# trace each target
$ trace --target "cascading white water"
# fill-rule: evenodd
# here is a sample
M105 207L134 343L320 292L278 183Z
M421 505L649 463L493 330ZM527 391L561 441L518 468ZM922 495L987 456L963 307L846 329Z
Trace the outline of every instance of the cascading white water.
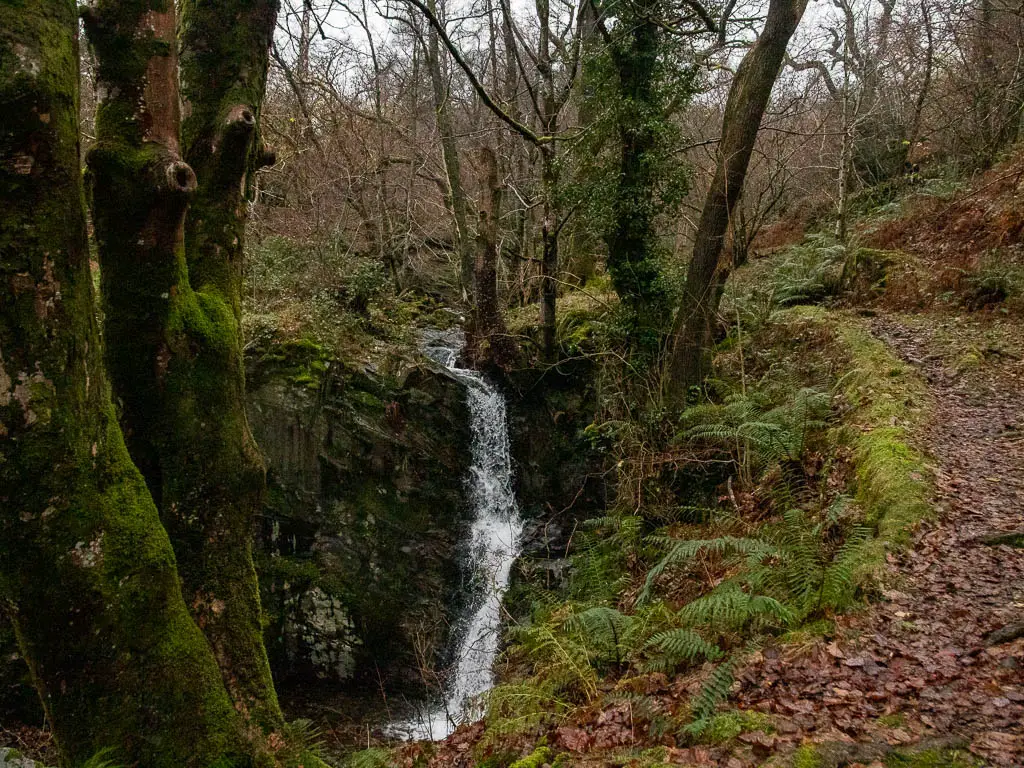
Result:
M389 729L394 733L412 739L443 739L462 721L479 716L479 697L493 686L493 665L497 652L502 597L508 585L511 568L518 554L522 523L513 488L505 398L480 372L457 367L457 358L462 346L462 337L449 334L427 338L424 352L442 364L466 386L472 436L470 473L467 482L472 513L471 540L468 555L474 593L467 602L466 614L457 634L459 644L444 701L418 716Z

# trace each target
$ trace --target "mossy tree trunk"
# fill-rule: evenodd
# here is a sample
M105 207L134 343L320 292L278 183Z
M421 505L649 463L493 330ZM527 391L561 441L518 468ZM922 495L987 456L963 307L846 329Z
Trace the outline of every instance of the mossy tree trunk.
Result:
M469 225L469 202L461 176L461 165L457 142L457 136L451 114L450 102L445 79L438 32L432 25L428 30L425 47L426 62L431 84L431 93L448 186L447 204L451 211L454 223L454 238L459 260L459 274L463 300L471 305L474 277L473 270L474 260ZM437 15L436 0L428 0L430 11Z
M699 385L707 371L714 317L717 313L729 265L720 264L730 220L741 195L762 119L783 61L788 44L805 11L807 0L771 0L764 28L756 42L744 56L733 80L725 108L715 174L706 196L696 235L683 293L683 300L674 320L671 357L668 362L669 399L682 403L691 387Z
M483 146L480 151L480 160L485 182L478 213L477 248L474 263L474 287L471 325L467 347L469 356L477 366L491 366L504 367L513 362L516 350L508 334L499 300L497 278L498 244L498 222L500 218L501 194L496 156L491 147Z
M236 703L250 708L264 726L275 726L281 719L262 637L258 585L251 554L251 534L264 489L264 466L246 420L244 366L240 328L243 254L246 217L255 171L274 162L274 155L261 141L258 127L268 68L268 55L278 11L278 0L183 0L182 7L181 69L182 95L191 113L183 120L184 156L197 175L197 189L186 217L185 242L190 283L202 302L230 308L230 314L208 350L210 366L194 370L191 382L196 409L184 414L193 434L177 429L169 434L177 468L174 480L181 509L191 504L193 511L178 515L170 536L190 543L177 549L187 596L193 596L202 615L197 616L218 653ZM226 610L220 613L207 597L224 601ZM199 527L191 525L189 516L199 513Z
M657 133L663 121L665 109L658 91L658 62L662 49L662 30L654 14L656 9L627 8L626 31L612 48L612 59L618 75L619 95L622 103L619 121L620 155L618 181L613 204L613 220L605 238L608 248L608 271L616 291L630 312L635 341L648 334L659 340L670 314L664 282L657 259L657 235L655 225L657 207L658 159Z
M246 423L240 328L240 271L247 191L255 168L271 159L257 140L258 115L266 77L268 49L277 11L274 0L185 0L181 4L181 77L186 117L179 116L178 57L174 4L168 0L100 0L85 14L87 30L98 59L97 142L89 157L95 230L100 255L108 363L129 449L145 477L175 549L186 602L212 647L233 704L249 724L252 737L277 730L283 724L261 635L261 611L251 551L252 522L264 488L264 466Z
M116 761L150 767L207 766L243 752L239 723L210 647L183 602L174 555L145 482L128 455L113 409L102 362L89 263L78 145L78 21L74 0L35 0L31 3L0 3L0 326L0 594L39 692L65 765L80 764L102 748L114 748ZM136 169L161 176L160 194L177 200L178 167L154 148Z

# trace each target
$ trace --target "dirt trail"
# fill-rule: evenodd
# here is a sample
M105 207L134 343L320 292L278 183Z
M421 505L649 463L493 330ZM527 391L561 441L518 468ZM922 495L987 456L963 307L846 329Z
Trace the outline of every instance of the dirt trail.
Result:
M1011 354L964 376L954 369L946 344L932 328L887 317L873 321L873 332L928 379L935 401L933 421L917 438L935 461L938 519L919 530L912 551L891 560L884 599L863 612L840 620L837 640L792 652L766 651L741 673L740 704L780 715L780 740L793 744L806 740L831 743L833 765L879 761L888 748L935 744L965 749L988 765L1024 767L1024 638L1001 642L989 633L1024 622L1024 549L982 543L978 537L1024 529L1024 365Z

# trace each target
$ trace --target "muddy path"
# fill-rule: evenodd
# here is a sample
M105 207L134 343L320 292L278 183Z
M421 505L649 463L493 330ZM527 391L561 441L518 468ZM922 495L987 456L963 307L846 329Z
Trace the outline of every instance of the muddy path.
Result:
M1016 352L991 348L987 336L964 340L963 334L977 331L953 325L957 338L911 319L874 318L871 330L899 356L916 367L929 384L934 400L933 419L915 438L934 461L937 518L918 530L912 550L891 559L882 600L857 614L840 619L835 638L803 648L763 651L741 673L737 703L778 716L780 747L808 741L829 743L827 762L838 765L879 762L890 749L936 746L958 749L989 766L1024 766L1024 637L1013 637L1024 632L1024 549L991 542L994 537L1024 530L1024 363Z

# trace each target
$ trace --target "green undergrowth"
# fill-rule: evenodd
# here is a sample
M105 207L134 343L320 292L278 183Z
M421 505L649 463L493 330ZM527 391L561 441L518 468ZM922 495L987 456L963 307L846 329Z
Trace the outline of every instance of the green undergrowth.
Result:
M886 768L979 768L984 764L965 750L951 750L929 749L915 752L911 751L895 750L885 760Z
M936 748L937 749L885 748L884 759L872 761L873 765L883 765L887 768L981 768L984 764L965 750ZM838 745L838 749L829 744L806 744L798 749L788 761L789 768L836 768L841 765L851 764L847 753L848 745Z
M390 768L393 764L393 759L392 752L386 748L378 747L373 747L355 753L349 756L343 764L343 768Z
M607 515L584 522L573 535L572 575L566 592L533 591L529 614L509 629L503 681L487 697L486 731L476 747L480 764L511 744L531 745L560 727L583 727L618 706L626 706L642 744L729 743L746 731L772 731L770 717L723 707L745 658L766 644L809 643L834 631L834 616L862 605L876 590L888 551L907 545L914 526L930 514L931 479L925 460L911 442L912 431L928 414L928 392L913 372L872 335L867 321L850 312L800 304L795 291L786 302L762 290L765 281L740 282L722 309L735 320L720 347L703 401L678 414L662 407L651 379L634 374L627 355L604 354L597 379L605 404L584 435L607 456L618 490ZM587 296L559 337L580 354L601 354L616 341L616 309ZM653 681L692 680L685 695Z
M847 357L847 372L839 378L838 386L850 410L844 421L841 440L853 450L853 463L856 470L855 498L863 509L865 522L874 529L873 546L869 547L872 557L865 561L865 566L880 567L884 559L883 547L896 548L908 545L914 526L932 515L931 497L932 489L931 472L924 456L913 444L911 433L927 419L931 404L927 387L911 367L894 356L884 343L871 334L865 322L850 315L830 313L816 307L800 307L790 312L796 321L833 329L841 352Z
M725 743L734 739L744 732L761 731L769 735L776 731L772 718L768 715L763 713L745 710L731 710L714 715L709 722L705 734L706 739L712 743Z
M244 279L242 328L247 350L281 344L303 344L315 346L331 356L359 361L384 356L393 348L409 348L417 329L423 327L448 327L457 320L457 315L445 309L439 299L415 290L396 290L395 281L378 259L358 252L342 240L307 241L277 236L247 242Z

